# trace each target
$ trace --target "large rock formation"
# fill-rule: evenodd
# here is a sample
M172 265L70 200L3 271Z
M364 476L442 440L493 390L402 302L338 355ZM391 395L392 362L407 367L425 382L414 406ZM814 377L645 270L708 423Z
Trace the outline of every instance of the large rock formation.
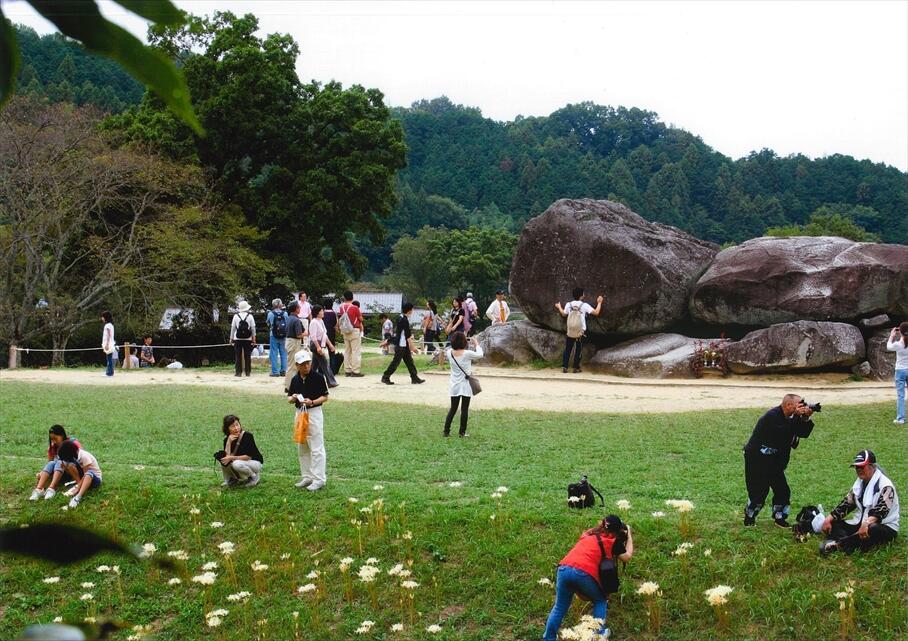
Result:
M691 314L696 320L717 325L735 324L763 326L797 320L825 320L854 321L861 317L884 313L897 317L908 316L908 246L857 242L835 237L802 237L780 238L762 237L722 251L694 286L690 303Z
M881 380L889 380L893 379L895 370L895 362L896 354L886 349L891 328L885 328L875 333L866 340L866 358L872 371L870 375L874 378Z
M512 266L510 289L529 318L536 323L560 331L564 331L565 321L554 308L555 301L568 302L574 287L584 287L594 307L597 294L603 294L605 299L601 316L588 318L588 331L592 334L619 333L635 334L661 331L687 318L687 309L690 287L718 252L716 245L695 238L673 227L647 221L619 203L584 199L556 201L546 212L530 221L522 231Z
M692 378L690 363L699 339L690 338L679 334L664 333L639 337L599 351L588 363L588 369L601 373L632 377L659 378ZM702 339L703 344L708 344L711 339Z
M865 355L865 345L860 330L854 326L842 323L806 321L798 321L791 323L783 323L749 333L742 340L728 345L725 349L726 358L731 371L740 374L763 372L784 372L819 369L829 367L849 367L859 362Z
M563 333L539 327L528 321L513 321L504 324L491 326L479 334L477 338L485 353L484 361L493 364L527 364L534 360L539 359L551 362L561 362L564 346L564 337ZM583 361L588 361L595 353L595 346L588 344L583 347Z

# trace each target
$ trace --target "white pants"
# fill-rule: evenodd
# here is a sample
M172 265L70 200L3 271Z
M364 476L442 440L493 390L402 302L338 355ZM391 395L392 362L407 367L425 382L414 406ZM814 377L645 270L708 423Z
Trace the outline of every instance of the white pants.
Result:
M226 466L222 466L222 473L225 480L233 478L241 481L245 481L254 474L259 474L262 469L262 463L255 460L234 460Z
M306 444L298 444L298 452L301 475L303 479L311 479L317 483L326 484L326 453L323 432L323 412L321 406L308 409L309 417L308 435Z

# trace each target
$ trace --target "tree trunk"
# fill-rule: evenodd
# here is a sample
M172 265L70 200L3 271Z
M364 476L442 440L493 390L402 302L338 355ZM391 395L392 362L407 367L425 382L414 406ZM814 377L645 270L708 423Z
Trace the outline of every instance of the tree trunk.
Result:
M69 333L61 334L54 333L52 337L53 345L52 344L53 349L51 367L61 367L65 365L65 353L64 351L68 343L70 337Z
M21 357L16 344L12 344L9 346L8 361L8 365L9 369L15 369L21 365Z

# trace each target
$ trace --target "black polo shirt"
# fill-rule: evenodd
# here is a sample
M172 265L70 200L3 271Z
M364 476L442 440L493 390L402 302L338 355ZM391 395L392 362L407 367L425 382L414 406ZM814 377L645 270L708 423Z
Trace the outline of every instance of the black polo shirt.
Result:
M304 379L300 377L299 373L295 374L291 381L290 386L287 395L302 394L305 399L314 400L320 397L329 395L327 384L324 376L314 370L310 370L309 374ZM303 404L297 401L296 406L300 408Z

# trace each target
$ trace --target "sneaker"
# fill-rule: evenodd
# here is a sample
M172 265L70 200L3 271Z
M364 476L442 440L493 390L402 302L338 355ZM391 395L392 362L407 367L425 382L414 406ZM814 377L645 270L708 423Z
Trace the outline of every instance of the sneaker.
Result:
M352 377L364 377L365 375L361 373L355 372L347 375L347 376Z
M44 500L49 500L53 498L56 494L56 490L52 488L47 488L44 493Z
M280 374L279 375L283 377L284 376L286 375L286 371L280 371Z
M599 638L604 641L610 638L610 628L604 628L602 632L601 631L600 636Z
M45 492L44 490L35 488L32 492L28 500L31 501L37 501Z
M75 496L77 494L78 490L78 485L74 484L71 488L64 492L64 496L71 497Z
M243 486L247 488L257 486L260 481L260 474L252 474Z
M305 488L307 489L307 490L312 492L317 491L325 487L324 483L317 482L313 482Z
M744 526L755 526L755 517L746 515L744 517Z
M573 373L580 373L582 372L581 368L574 368L573 371Z
M566 374L567 372L568 374L568 369L566 368L562 368L562 372Z
M415 379L411 379L411 383L414 384L421 384L427 381L424 380L426 379L416 378Z
M74 496L70 501L68 505L69 509L73 509L77 508L80 503L81 499L80 497L76 496Z
M459 437L462 438L468 438L469 436L469 434L465 432L466 433L459 433Z
M327 386L330 388L335 388L339 386L339 383L338 383L334 382L336 383L330 384Z
M283 376L283 374L273 373L269 374L270 377L278 377Z
M895 419L894 421L893 419L893 424L902 425L906 424L904 419Z
M819 552L821 556L825 556L831 553L839 550L838 542L834 540L829 539L820 543Z
M313 479L308 477L306 477L301 480L295 484L295 487L300 488L304 488L312 484L313 483Z
M775 525L781 528L788 529L791 527L785 517L779 518L773 518Z
M387 385L392 385L395 383L389 379L385 377L381 377L381 382Z

